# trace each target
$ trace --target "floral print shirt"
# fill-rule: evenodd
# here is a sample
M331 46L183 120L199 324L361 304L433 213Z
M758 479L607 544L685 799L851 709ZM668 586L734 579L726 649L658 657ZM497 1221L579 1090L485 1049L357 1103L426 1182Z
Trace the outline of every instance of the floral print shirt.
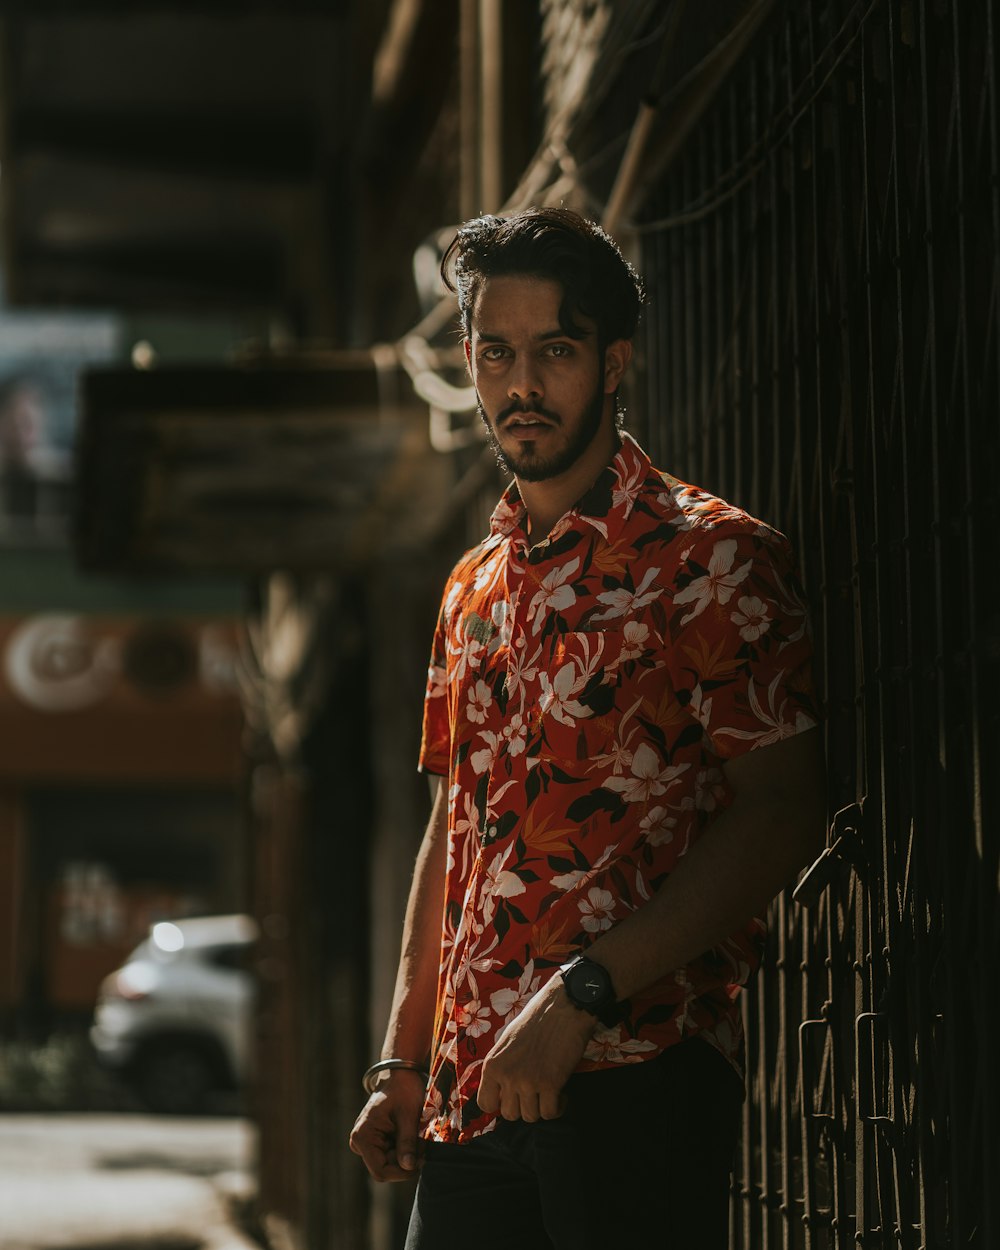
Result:
M425 704L421 767L447 779L449 831L442 956L424 1134L437 1140L465 1141L494 1126L475 1101L481 1066L499 1031L559 967L648 899L730 798L723 761L814 726L807 614L785 537L733 506L654 468L632 437L624 434L619 452L588 493L533 547L528 539L524 507L513 482L493 513L490 536L460 559L447 582L433 646ZM626 1019L612 1027L598 1026L580 1070L643 1061L698 1033L740 1067L743 1041L736 994L759 962L764 926L758 921L630 999Z

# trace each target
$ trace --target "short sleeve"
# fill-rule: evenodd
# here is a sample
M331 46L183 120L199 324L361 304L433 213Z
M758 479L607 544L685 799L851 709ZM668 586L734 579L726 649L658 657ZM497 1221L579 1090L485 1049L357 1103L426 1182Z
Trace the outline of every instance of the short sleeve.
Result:
M446 613L442 605L435 631L431 650L424 701L422 735L418 766L420 771L446 777L449 769L451 735L448 711L446 657Z
M692 544L682 556L668 613L668 662L677 697L700 723L718 757L732 758L814 727L820 720L813 689L811 636L804 597L787 540L776 531L747 519L745 524L731 523L692 533Z

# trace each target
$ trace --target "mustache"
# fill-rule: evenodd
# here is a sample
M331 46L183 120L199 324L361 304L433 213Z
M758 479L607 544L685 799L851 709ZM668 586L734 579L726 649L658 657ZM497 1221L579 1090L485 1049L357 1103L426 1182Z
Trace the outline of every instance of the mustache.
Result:
M533 416L545 419L555 424L559 424L560 419L557 414L538 404L532 404L521 402L515 402L500 412L496 420L498 427L510 418L516 415L523 416Z

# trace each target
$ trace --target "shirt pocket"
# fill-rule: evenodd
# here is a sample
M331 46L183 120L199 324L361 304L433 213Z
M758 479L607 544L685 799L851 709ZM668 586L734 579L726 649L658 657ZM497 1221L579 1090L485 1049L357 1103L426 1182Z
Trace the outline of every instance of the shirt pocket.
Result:
M503 685L503 680L509 660L509 632L471 609L464 614L461 626L462 647L466 658L465 671L456 685L456 712L458 722L464 716L474 724L482 725L484 721L494 719L496 712L492 705Z

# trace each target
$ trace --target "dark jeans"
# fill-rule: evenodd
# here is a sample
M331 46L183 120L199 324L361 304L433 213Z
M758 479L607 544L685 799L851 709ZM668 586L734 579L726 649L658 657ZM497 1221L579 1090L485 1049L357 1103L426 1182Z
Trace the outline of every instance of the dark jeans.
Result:
M494 1131L465 1145L430 1143L419 1179L405 1250L475 1247L479 1250L587 1250L591 1247L640 1247L644 1250L727 1250L730 1172L741 1121L742 1085L730 1066L706 1043L694 1038L670 1048L655 1060L572 1076L567 1086L567 1109L560 1119L533 1123L500 1121Z

